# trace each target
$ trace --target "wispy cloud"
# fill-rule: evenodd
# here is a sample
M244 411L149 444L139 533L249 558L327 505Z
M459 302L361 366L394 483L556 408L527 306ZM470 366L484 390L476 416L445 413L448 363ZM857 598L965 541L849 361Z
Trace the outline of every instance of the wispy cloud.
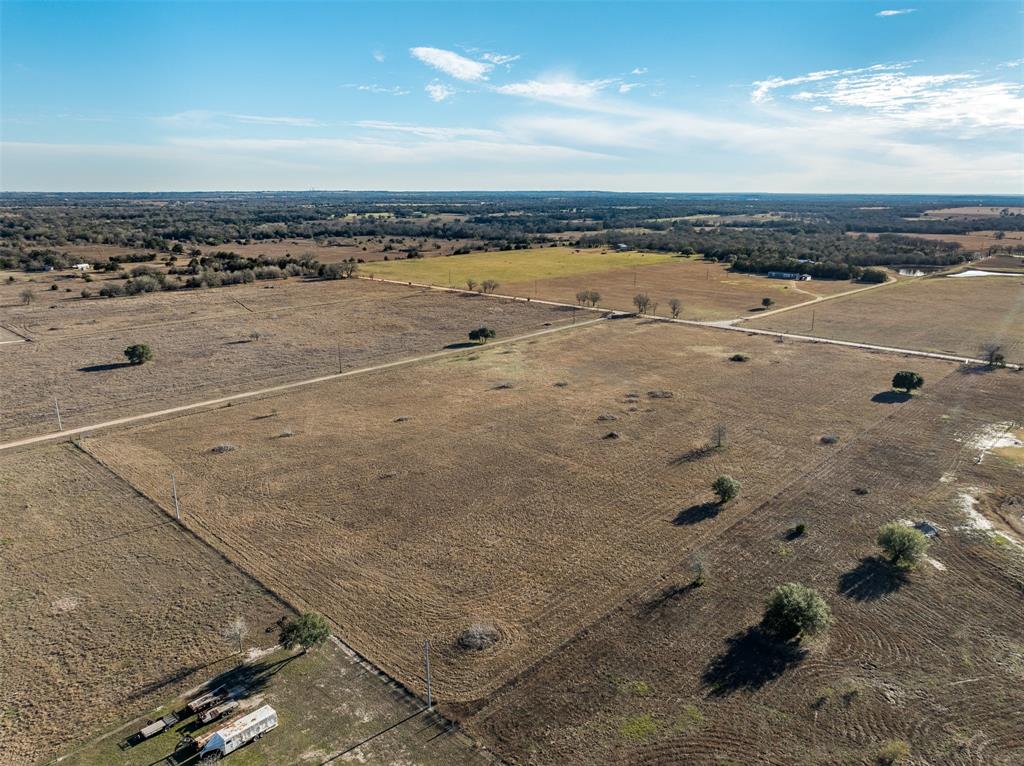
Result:
M789 89L796 85L805 86L789 96L790 100L835 108L855 109L904 125L945 131L956 128L979 129L1024 129L1024 88L1018 83L986 79L972 72L919 75L906 73L907 63L843 70L830 70L786 79L778 78L757 82L751 96L752 102L763 104L771 100L772 91Z
M291 116L271 116L227 113L204 110L190 110L155 118L161 122L177 125L198 124L205 124L216 121L230 121L239 123L293 127L322 127L325 123L311 118Z
M454 78L465 81L476 82L486 80L488 72L493 69L494 63L481 62L471 59L449 50L430 47L415 47L410 49L411 55L420 61Z
M376 84L360 84L350 83L342 87L351 88L361 92L399 96L409 95L410 91L400 86L384 86Z
M435 82L426 85L425 90L431 99L436 102L441 102L455 95L456 91L450 87L442 83Z
M646 74L648 71L648 67L637 67L631 70L630 74L638 76Z
M918 9L910 8L903 9L894 9L882 10L874 14L878 17L889 17L910 14L916 11Z
M570 102L591 99L603 89L617 81L613 79L589 80L577 80L565 77L547 79L538 79L511 83L493 88L497 93L550 102Z
M764 80L753 82L754 88L751 94L751 100L755 103L763 103L771 100L773 90L802 84L827 80L840 76L846 76L869 72L891 71L903 69L910 66L911 62L891 64L877 64L866 67L846 69L823 70L789 78L774 76Z
M521 55L509 55L490 52L486 52L481 55L482 59L497 66L507 65L520 59Z
M374 50L372 53L372 58L379 63L384 62L386 57L384 53L378 50Z

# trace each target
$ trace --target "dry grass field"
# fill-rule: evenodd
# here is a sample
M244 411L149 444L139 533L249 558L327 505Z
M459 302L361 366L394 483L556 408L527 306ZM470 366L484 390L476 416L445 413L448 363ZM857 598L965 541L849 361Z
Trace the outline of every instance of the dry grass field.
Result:
M597 290L601 296L599 306L628 311L635 310L632 297L644 291L658 304L657 315L668 316L670 298L682 300L681 319L716 320L746 316L761 310L761 299L771 297L778 307L793 305L824 295L831 295L857 288L848 281L821 280L797 283L754 275L730 273L726 265L660 253L616 252L558 247L464 255L443 259L406 260L374 265L363 272L380 278L466 288L466 278L498 280L498 293L574 304L579 290Z
M958 243L966 252L985 251L993 247L1020 246L1024 245L1024 232L1014 231L1004 232L1002 238L997 238L995 229L987 231L977 231L964 234L945 234L903 233L899 235L921 239ZM863 235L873 239L878 237L878 233L847 232L849 236L858 237Z
M566 312L540 305L431 292L369 281L344 281L276 284L191 292L159 293L129 298L81 300L4 309L0 321L34 339L32 343L0 344L0 441L55 430L53 397L58 397L65 428L117 418L439 350L449 343L465 341L468 330L486 323L504 337L568 321ZM122 352L132 343L148 343L154 351L155 360L140 367L128 366Z
M284 605L198 540L169 521L167 516L130 486L71 445L54 445L30 451L0 454L0 601L3 605L4 624L0 640L0 765L23 766L53 755L124 716L126 710L144 709L226 667L222 661L233 649L219 637L222 629L234 616L243 616L251 627L253 645L271 645L277 637L263 632L288 612Z
M680 566L662 573L652 566L647 586L478 706L464 706L472 729L516 764L729 764L874 766L886 740L906 742L910 755L899 763L953 766L1013 766L1024 762L1024 548L970 527L964 496L1024 512L1024 470L993 455L979 456L973 436L1019 409L1024 383L1018 373L993 373L952 372L927 384L927 392L904 404L888 404L889 414L834 446L828 457L790 482L781 482L770 499L697 546L705 563L706 585L694 589L683 544L676 553ZM772 648L756 632L765 598L773 587L791 580L818 588L833 611L834 625L825 636L797 648ZM898 519L929 521L940 528L925 562L904 574L881 559L873 538L880 523ZM791 531L797 522L807 524L807 533L795 539Z
M445 701L471 703L498 689L617 605L659 571L670 569L794 481L830 463L835 449L820 440L833 434L842 445L896 412L886 393L892 373L906 363L895 357L642 320L610 320L573 331L347 379L234 407L190 415L84 441L87 451L164 505L171 501L164 476L177 474L187 525L289 600L329 615L346 641L414 689L421 690L421 641L432 640L435 694ZM459 648L458 637L474 623L492 624L501 635L495 648L477 653ZM731 473L745 485L742 496L723 509L711 504L710 482L719 473ZM955 365L916 359L914 365L932 385L954 373ZM727 450L702 451L719 423L728 429ZM728 361L736 351L749 355L747 362Z
M955 278L942 277L915 279L751 321L751 327L801 334L811 334L812 310L814 314L813 334L824 337L973 357L979 355L982 344L1001 343L1007 361L1024 362L1024 278L999 276Z
M463 247L474 247L481 244L475 240L449 240L430 237L376 237L361 236L338 240L330 238L323 240L291 239L263 240L243 243L233 242L201 248L205 254L220 251L231 251L247 257L267 256L278 257L289 255L299 257L309 254L322 263L335 263L352 258L361 259L369 263L404 255L404 250L413 246L428 256L446 256ZM389 244L391 249L385 249Z
M849 291L861 287L848 281L821 280L801 282L771 279L763 276L731 273L724 264L709 263L699 259L679 258L667 263L646 265L633 269L615 269L600 273L513 283L500 288L500 293L532 297L567 303L576 303L575 294L581 290L597 290L602 296L601 305L620 310L634 311L633 297L642 291L657 303L656 315L670 316L669 300L677 297L682 303L680 318L701 321L710 321L755 315L762 310L761 301L767 296L775 302L774 308L791 306L820 297Z
M571 276L590 275L617 269L632 269L648 264L670 262L674 256L662 253L650 253L634 251L616 252L594 248L549 247L505 251L473 253L441 259L437 258L408 259L374 264L372 268L368 267L363 272L381 278L452 287L465 288L469 277L479 282L492 278L503 285L519 282Z
M1016 206L1001 207L997 206L978 206L969 206L933 209L925 212L924 216L929 218L984 217L999 217L1005 209L1011 214L1024 214L1024 207Z

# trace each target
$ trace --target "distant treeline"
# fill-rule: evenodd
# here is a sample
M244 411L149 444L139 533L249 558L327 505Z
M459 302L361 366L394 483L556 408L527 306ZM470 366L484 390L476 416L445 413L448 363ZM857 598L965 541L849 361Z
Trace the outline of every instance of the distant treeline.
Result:
M257 242L278 238L350 240L357 238L432 238L457 242L479 240L496 249L520 247L550 241L559 234L606 234L616 230L642 228L653 234L686 234L704 224L724 230L758 231L802 237L839 236L851 231L955 234L981 230L1024 231L1024 216L1012 211L1024 201L1016 197L967 198L903 196L609 194L605 193L300 193L103 195L0 194L0 244L25 251L79 244L106 244L163 252L178 244L212 247L233 242ZM979 206L1002 208L1004 214L993 216L920 217L930 209Z
M665 232L634 233L616 231L584 236L580 241L583 246L609 245L620 243L639 249L690 254L703 254L705 258L736 264L737 270L764 272L771 270L796 271L822 277L849 278L850 268L894 264L947 265L961 262L969 257L957 244L938 241L882 234L876 238L850 236L842 234L799 234L775 230L730 228L702 229L688 227Z

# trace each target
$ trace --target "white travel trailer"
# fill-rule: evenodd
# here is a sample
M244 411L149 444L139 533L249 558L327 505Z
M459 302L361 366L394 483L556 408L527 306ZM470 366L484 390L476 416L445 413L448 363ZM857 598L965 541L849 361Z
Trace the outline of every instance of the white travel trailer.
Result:
M278 717L276 711L268 704L250 713L203 737L199 742L200 747L199 760L203 763L212 762L235 751L244 745L258 738L278 726Z

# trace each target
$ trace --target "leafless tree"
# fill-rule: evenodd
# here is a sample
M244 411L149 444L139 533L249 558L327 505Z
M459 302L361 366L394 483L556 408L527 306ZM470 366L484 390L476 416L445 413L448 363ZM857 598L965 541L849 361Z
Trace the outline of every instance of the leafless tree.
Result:
M711 440L713 445L716 449L725 449L727 442L727 430L725 424L718 424L714 429Z
M576 300L579 305L585 305L589 300L590 291L585 290L581 290L576 293Z
M672 319L678 319L682 306L682 302L677 298L673 298L669 300L669 306L671 313Z
M601 297L600 293L594 290L588 290L587 293L587 299L592 307L596 307L596 306L600 301Z
M982 357L986 362L989 368L1003 367L1005 363L1005 358L1000 345L995 343L988 343L983 346L981 350Z
M238 652L242 653L243 643L244 639L249 635L249 628L244 618L239 616L231 621L222 631L222 635L226 641L230 641L237 644Z
M488 279L483 281L481 288L484 293L492 293L499 287L499 283L492 279Z
M34 292L29 288L25 288L20 292L20 296L22 300L23 304L27 305L33 302L34 298Z

